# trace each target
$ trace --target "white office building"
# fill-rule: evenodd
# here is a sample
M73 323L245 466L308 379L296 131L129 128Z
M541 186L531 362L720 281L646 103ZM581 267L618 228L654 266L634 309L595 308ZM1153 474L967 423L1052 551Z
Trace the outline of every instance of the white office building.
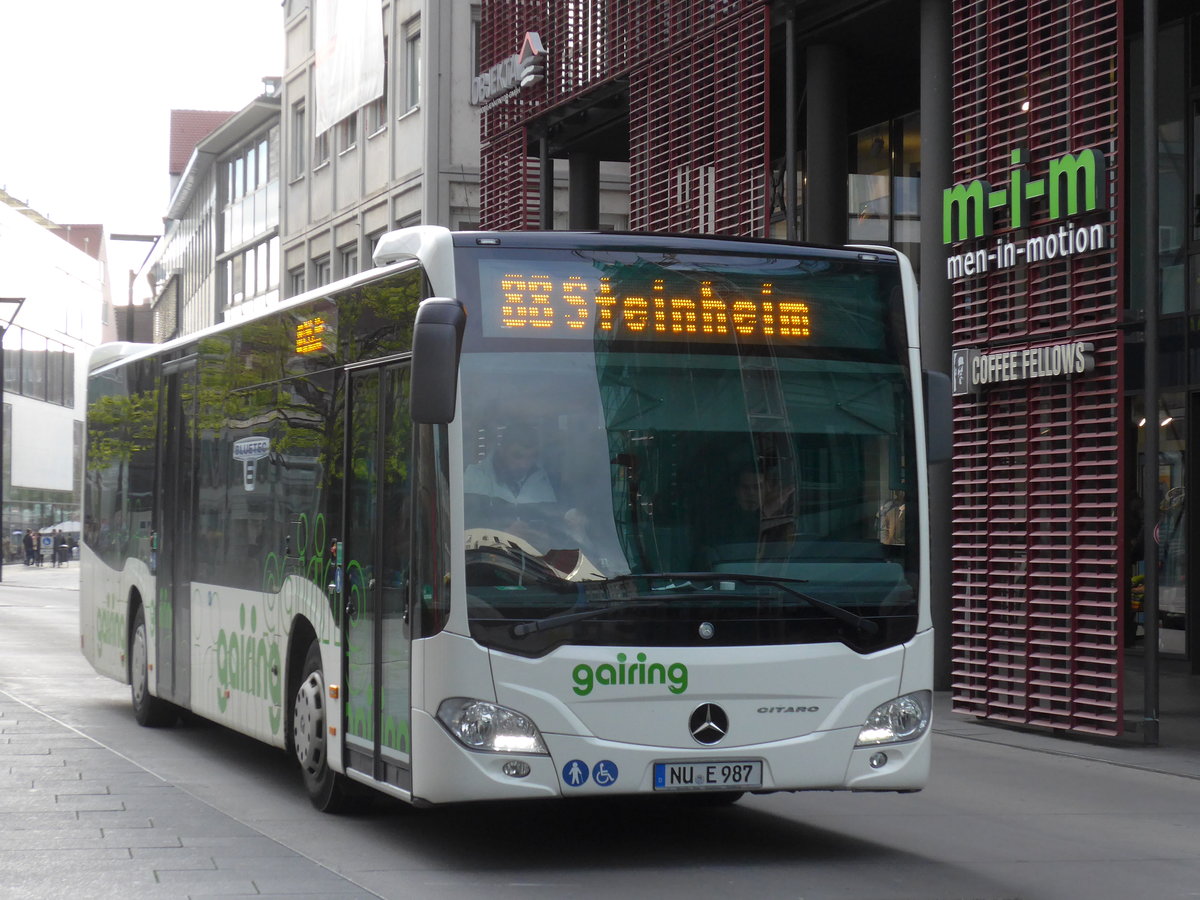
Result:
M20 533L78 521L83 464L87 361L92 347L115 336L107 266L107 236L101 225L60 226L0 190L0 323L4 324L3 446L2 505L0 512L5 562L20 555Z

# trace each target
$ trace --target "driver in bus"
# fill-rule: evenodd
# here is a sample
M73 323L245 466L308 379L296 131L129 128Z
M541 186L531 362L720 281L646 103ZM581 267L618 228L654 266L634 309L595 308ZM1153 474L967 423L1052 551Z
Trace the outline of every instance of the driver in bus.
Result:
M535 503L554 503L557 498L548 476L540 462L540 446L536 430L530 425L514 424L506 427L496 449L480 462L467 467L464 478L464 490L468 494L491 501L500 501L513 505ZM485 503L485 507L495 507L496 503Z
M540 461L540 443L536 429L529 424L515 423L505 427L498 446L483 460L467 467L464 477L466 519L469 527L490 527L522 537L545 548L550 538L548 533L559 520L567 534L578 541L585 524L584 516L574 508L563 513L558 508L556 491Z

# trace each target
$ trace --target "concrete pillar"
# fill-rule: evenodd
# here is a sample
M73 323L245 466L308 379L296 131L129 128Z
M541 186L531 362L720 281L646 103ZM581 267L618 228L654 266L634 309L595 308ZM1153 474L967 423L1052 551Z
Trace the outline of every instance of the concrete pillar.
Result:
M599 230L599 218L600 162L598 157L590 153L573 151L568 156L569 174L568 216L570 230Z
M555 183L554 176L555 162L550 152L550 143L548 137L544 136L539 141L539 155L540 159L539 178L540 203L539 208L539 222L541 230L546 231L554 230L554 191Z
M848 142L845 103L845 57L842 48L829 45L814 45L807 49L807 181L806 190L807 240L815 243L844 244L847 237L847 204Z

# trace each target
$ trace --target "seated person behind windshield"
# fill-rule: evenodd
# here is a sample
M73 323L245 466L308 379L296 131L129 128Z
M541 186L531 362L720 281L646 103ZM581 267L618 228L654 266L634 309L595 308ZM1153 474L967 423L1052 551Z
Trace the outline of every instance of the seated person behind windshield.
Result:
M489 527L521 537L545 549L554 541L561 547L561 538L552 538L550 532L566 531L573 535L582 527L581 514L574 510L563 513L558 507L556 493L545 470L541 465L538 435L533 426L515 423L505 429L498 445L483 461L467 466L464 479L466 523L468 527Z
M756 545L766 542L790 540L792 534L791 501L793 489L783 487L778 469L769 469L764 476L751 464L738 469L731 485L719 499L719 505L708 510L707 537L705 542L710 552L724 546L735 552L745 552L749 549L744 545Z

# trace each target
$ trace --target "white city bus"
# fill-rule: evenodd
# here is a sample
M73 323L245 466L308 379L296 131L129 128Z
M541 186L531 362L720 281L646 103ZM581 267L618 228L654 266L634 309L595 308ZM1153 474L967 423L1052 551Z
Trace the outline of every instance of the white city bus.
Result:
M314 806L334 810L363 784L419 805L491 799L689 792L713 802L780 790L914 791L929 773L933 638L929 611L926 464L947 443L948 387L921 377L914 274L905 258L885 248L817 248L765 241L627 234L461 233L419 226L383 236L371 271L290 300L265 313L160 345L106 344L93 354L89 384L81 616L82 650L98 672L129 683L138 722L165 725L184 709L279 747L296 757ZM927 425L928 385L939 395Z

